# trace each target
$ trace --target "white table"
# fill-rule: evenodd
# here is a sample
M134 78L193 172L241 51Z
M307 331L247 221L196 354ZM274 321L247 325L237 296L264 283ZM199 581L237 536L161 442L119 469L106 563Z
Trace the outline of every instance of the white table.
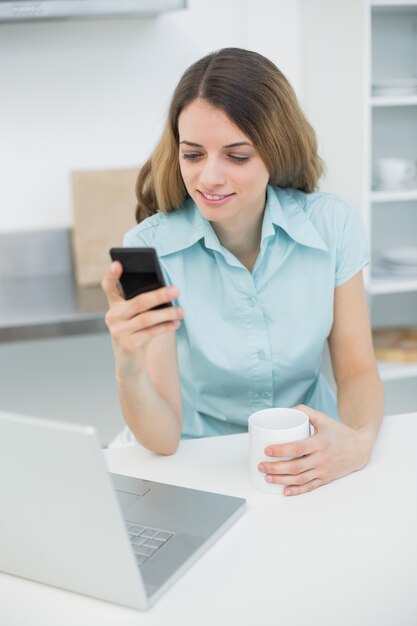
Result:
M192 487L245 497L248 503L248 511L159 601L147 614L5 575L0 575L0 626L126 626L130 625L187 626L259 626L266 624L285 626L417 626L417 413L386 417L371 461L365 469L303 496L288 498L259 493L250 486L247 468L247 434L182 442L177 453L171 457L159 457L139 447L108 450L105 454L111 471Z

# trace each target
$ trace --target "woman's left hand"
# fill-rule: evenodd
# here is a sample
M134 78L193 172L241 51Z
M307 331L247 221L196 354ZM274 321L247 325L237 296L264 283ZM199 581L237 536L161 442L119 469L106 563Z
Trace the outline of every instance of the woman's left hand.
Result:
M284 485L284 495L297 495L307 492L364 467L369 460L372 449L372 444L364 432L354 429L331 418L325 414L304 405L299 405L295 408L307 414L314 429L314 434L307 439L283 444L271 444L265 449L266 456L279 457L298 457L291 460L282 461L262 462L257 469L266 474L266 481Z

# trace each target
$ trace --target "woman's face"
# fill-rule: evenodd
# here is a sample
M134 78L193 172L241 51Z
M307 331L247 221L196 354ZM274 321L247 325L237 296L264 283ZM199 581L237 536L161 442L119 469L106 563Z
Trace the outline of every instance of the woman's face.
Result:
M254 213L262 214L265 205L266 189L269 178L268 170L250 140L230 119L221 109L215 107L203 100L197 99L187 106L181 113L178 121L180 170L188 193L206 219L212 222L227 224L241 223L247 214L253 222Z

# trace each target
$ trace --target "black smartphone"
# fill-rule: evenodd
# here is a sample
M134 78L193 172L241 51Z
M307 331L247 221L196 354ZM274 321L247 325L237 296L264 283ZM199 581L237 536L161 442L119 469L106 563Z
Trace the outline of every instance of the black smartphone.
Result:
M157 254L155 248L111 248L110 253L111 259L119 261L123 267L123 272L119 280L125 299L130 299L139 294L157 289L165 286L165 282ZM155 309L163 308L172 305L171 301L163 304L153 307Z

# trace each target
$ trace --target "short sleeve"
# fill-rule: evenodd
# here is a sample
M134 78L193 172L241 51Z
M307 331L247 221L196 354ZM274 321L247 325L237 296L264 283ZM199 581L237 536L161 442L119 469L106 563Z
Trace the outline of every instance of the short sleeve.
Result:
M369 263L368 242L364 225L357 209L352 204L348 204L344 213L342 223L340 227L336 255L335 287L342 285Z
M123 240L123 246L126 247L146 247L147 245L145 241L131 230L124 235Z

